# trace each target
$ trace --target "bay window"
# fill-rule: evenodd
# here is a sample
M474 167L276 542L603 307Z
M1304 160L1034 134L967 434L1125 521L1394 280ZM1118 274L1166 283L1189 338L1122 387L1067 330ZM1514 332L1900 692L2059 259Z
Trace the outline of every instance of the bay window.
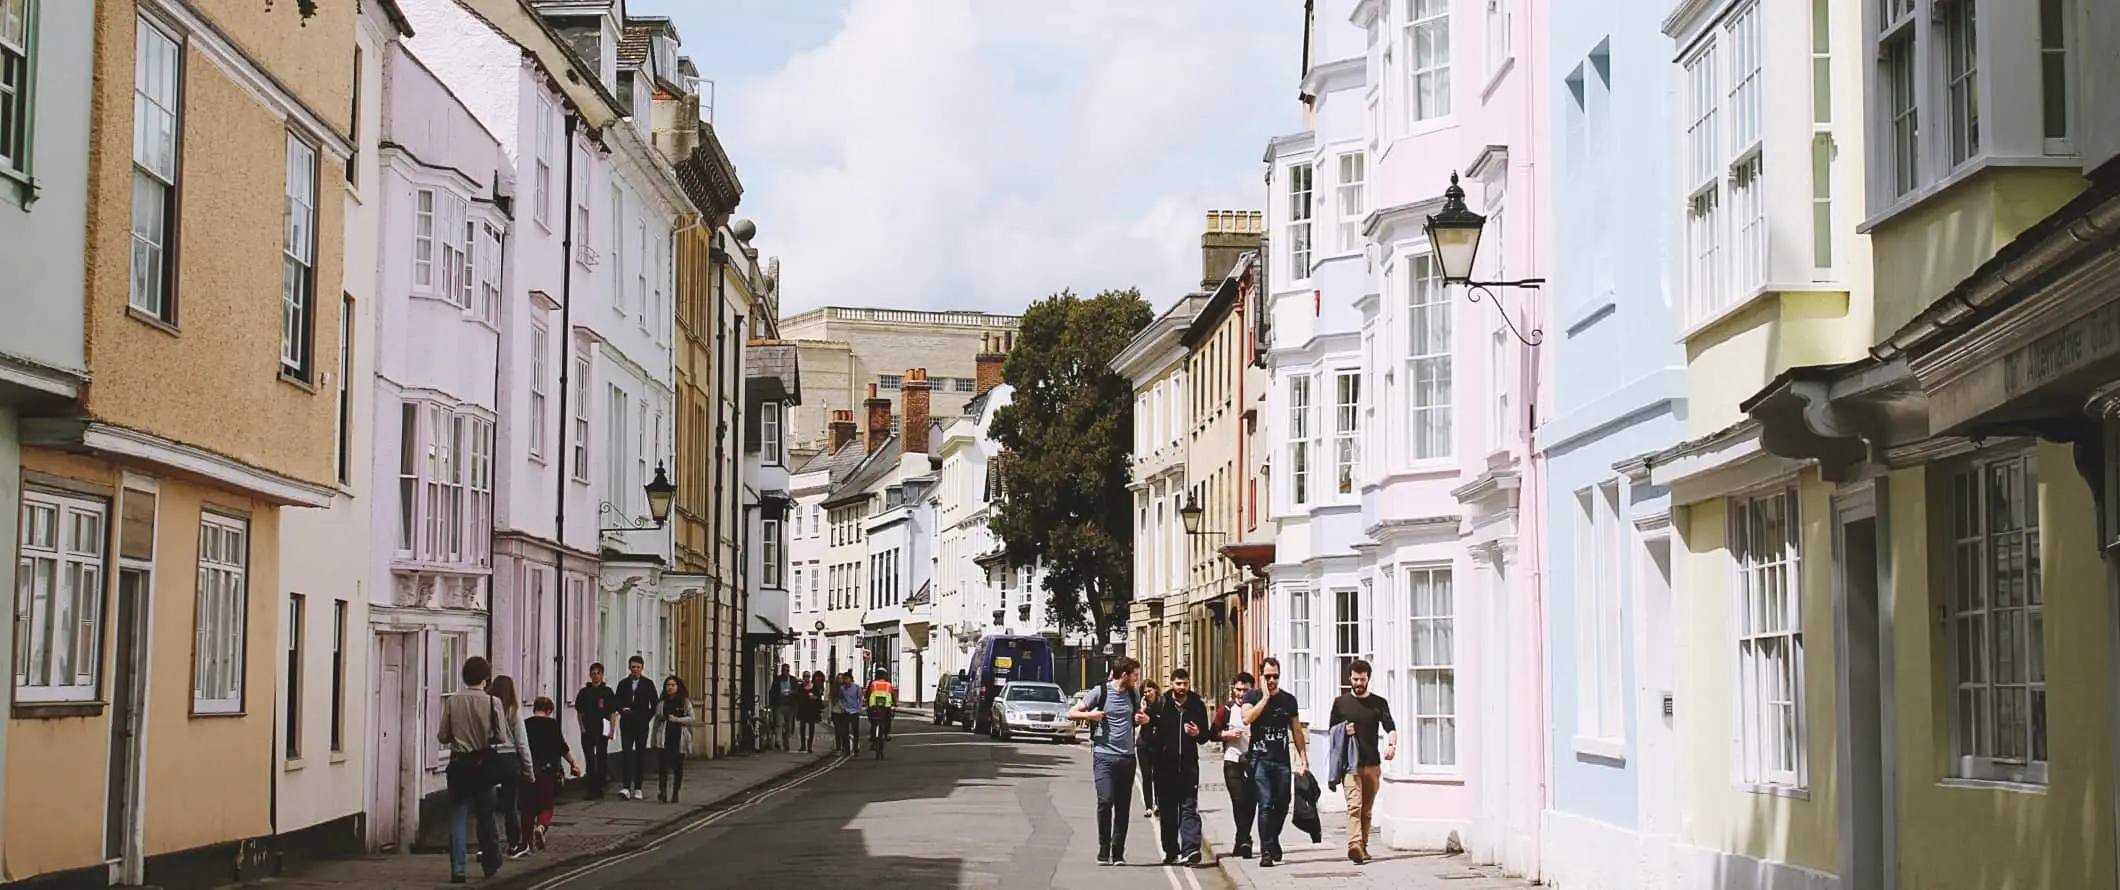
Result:
M1414 256L1409 266L1407 386L1409 394L1410 458L1417 461L1446 458L1453 454L1453 371L1452 310L1440 274L1440 267L1431 254Z
M1408 119L1411 124L1449 116L1452 110L1451 79L1451 43L1449 7L1450 0L1405 0L1406 55L1411 75L1411 83L1408 98Z
M1335 373L1334 436L1334 461L1335 493L1344 495L1356 492L1360 460L1361 374L1354 370L1344 370Z
M1315 470L1315 458L1312 381L1309 376L1297 375L1289 378L1288 425L1288 440L1290 451L1290 479L1292 503L1299 506L1310 503L1310 488Z

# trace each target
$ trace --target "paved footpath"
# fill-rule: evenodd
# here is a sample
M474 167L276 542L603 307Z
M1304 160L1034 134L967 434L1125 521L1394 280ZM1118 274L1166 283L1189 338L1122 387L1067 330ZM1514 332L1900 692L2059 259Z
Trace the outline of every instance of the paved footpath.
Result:
M470 859L471 885L503 890L531 886L563 870L615 856L651 843L655 837L728 807L740 806L757 797L776 794L776 786L836 759L823 754L772 752L687 762L683 804L659 804L651 797L643 801L619 800L616 796L596 801L580 801L573 786L563 790L545 850L520 860L510 860L492 880L479 879L475 850ZM263 888L362 888L368 890L446 887L449 871L447 853L417 853L408 855L382 854L362 858L314 862L294 873L237 886ZM655 783L651 775L643 788L652 794ZM829 736L822 741L829 752Z
M1394 851L1373 838L1371 845L1372 862L1358 866L1347 859L1345 812L1334 791L1326 791L1320 798L1322 838L1317 844L1291 826L1284 829L1281 842L1287 858L1273 869L1261 869L1256 858L1247 860L1221 855L1216 862L1237 890L1385 890L1516 890L1533 886L1525 881L1503 877L1497 868L1474 866L1466 858L1437 852ZM1220 757L1203 760L1200 802L1203 823L1211 849L1227 850L1234 840L1234 827L1227 793L1222 781Z

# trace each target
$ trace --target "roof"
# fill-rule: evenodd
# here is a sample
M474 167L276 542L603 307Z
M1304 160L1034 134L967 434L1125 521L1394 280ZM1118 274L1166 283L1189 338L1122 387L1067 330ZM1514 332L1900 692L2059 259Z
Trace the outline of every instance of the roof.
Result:
M416 36L413 28L404 14L398 0L380 0L380 7L388 20L401 36L408 38Z
M866 456L861 439L857 436L844 445L837 451L823 450L814 455L800 467L796 469L796 473L827 472L829 480L835 484L844 479L861 465Z
M796 345L787 342L754 340L747 345L745 351L745 381L747 396L752 401L782 401L794 404L801 404L801 386Z
M842 480L835 478L833 487L823 503L829 505L845 501L887 477L899 468L899 438L894 435L889 437L877 448L865 456L860 465ZM848 449L857 449L862 443L858 437L848 444Z
M1240 290L1240 280L1247 272L1258 257L1258 251L1247 251L1240 256L1230 272L1194 316L1181 335L1181 343L1189 349L1204 340L1235 306Z

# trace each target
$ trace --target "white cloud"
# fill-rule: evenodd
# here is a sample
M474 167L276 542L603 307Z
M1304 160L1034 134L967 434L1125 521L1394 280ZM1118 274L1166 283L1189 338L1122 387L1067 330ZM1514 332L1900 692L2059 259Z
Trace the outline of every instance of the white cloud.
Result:
M1138 286L1159 306L1198 285L1201 216L1209 209L1259 208L1265 196L1259 157L1267 137L1298 127L1293 87L1301 40L1300 8L1274 0L1077 0L1065 4L1001 0L853 0L839 33L764 77L725 86L717 127L742 173L747 193L739 214L758 220L761 250L783 257L786 312L827 304L1014 311L1053 290Z

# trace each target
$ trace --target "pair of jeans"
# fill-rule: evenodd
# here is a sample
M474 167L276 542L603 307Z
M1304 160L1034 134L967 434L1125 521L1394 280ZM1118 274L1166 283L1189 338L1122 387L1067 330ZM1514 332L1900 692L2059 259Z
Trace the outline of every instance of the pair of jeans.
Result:
M817 725L817 721L807 719L802 721L800 731L801 751L808 752L813 749Z
M1229 795L1235 827L1235 850L1248 851L1251 845L1253 824L1258 810L1255 781L1244 761L1224 761L1223 766L1224 783Z
M677 795L681 793L684 776L684 755L675 743L666 743L660 750L658 760L658 777L659 799L665 794L670 795L670 800L675 801Z
M1159 787L1155 795L1160 802L1159 817L1162 847L1165 857L1185 857L1201 852L1201 825L1198 809L1198 774L1189 774L1177 764L1162 764L1155 771Z
M790 746L790 741L795 729L796 708L791 704L784 704L774 708L773 713L779 750L788 750Z
M1258 812L1259 839L1263 854L1278 859L1282 858L1280 836L1289 814L1292 790L1292 767L1289 762L1258 758L1253 765L1253 776Z
M1361 766L1342 779L1342 789L1347 808L1348 851L1366 857L1366 843L1371 833L1376 799L1380 790L1381 766Z
M1096 752L1093 756L1093 778L1096 792L1100 858L1122 858L1130 814L1136 762L1135 757Z
M585 776L588 797L601 797L609 780L609 739L605 732L605 724L600 721L593 726L583 726L581 736L581 742L586 763Z
M637 791L641 789L644 781L644 757L648 742L649 724L648 719L630 720L621 721L620 732L622 747L622 789Z
M497 871L502 863L500 844L494 821L496 801L496 793L494 787L482 787L476 790L453 796L449 843L451 878L467 875L467 821L476 817L476 836L479 847L479 859L485 873L489 875Z
M1150 758L1142 757L1139 761L1142 795L1145 807L1150 810L1155 810L1157 806L1158 790L1157 772L1156 765Z
M513 850L522 846L526 840L520 805L523 794L524 778L520 773L511 770L505 779L497 786L495 808L500 815L503 823L507 849ZM503 755L514 767L516 754L508 752Z

